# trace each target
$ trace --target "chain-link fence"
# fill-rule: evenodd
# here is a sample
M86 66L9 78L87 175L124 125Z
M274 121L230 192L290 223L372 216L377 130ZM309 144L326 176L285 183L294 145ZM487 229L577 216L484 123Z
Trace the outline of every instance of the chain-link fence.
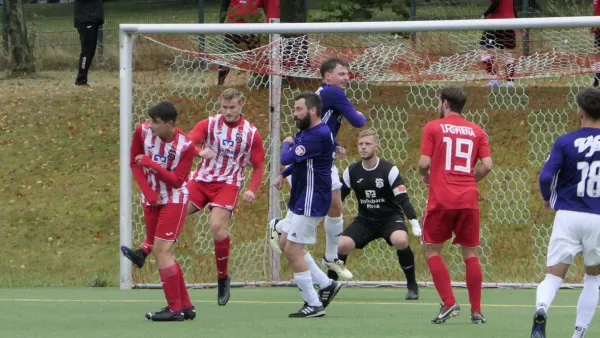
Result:
M111 0L105 2L105 22L99 38L97 60L106 67L116 67L118 60L118 28L120 23L193 23L202 22L213 23L219 21L219 0L206 0L201 3L196 0L167 0L151 1L129 0ZM79 37L73 25L73 0L27 0L24 9L30 40L33 44L35 59L39 69L71 68L76 65L79 52ZM412 0L407 2L410 20L476 19L480 17L489 5L489 0ZM576 16L592 14L592 0L514 0L518 17L547 16ZM323 21L324 14L323 9L328 2L324 0L309 0L309 20ZM377 21L395 20L399 18L385 5L376 9L372 20ZM6 31L6 24L3 19L2 32L2 45L0 49L0 69L6 62L8 41ZM2 18L6 15L2 10Z

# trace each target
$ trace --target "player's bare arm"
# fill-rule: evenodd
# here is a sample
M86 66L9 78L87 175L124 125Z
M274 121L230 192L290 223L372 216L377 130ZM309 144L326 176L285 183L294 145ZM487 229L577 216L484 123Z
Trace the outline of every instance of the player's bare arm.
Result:
M423 181L427 186L429 183L429 173L431 165L431 157L425 155L421 155L419 160L418 163L418 170L420 175L423 176Z
M492 170L493 166L493 162L491 157L487 157L482 159L481 158L481 162L476 171L474 175L475 177L475 181L478 182L487 176Z
M264 175L264 168L265 154L262 137L258 131L256 131L254 137L251 149L250 160L252 167L252 174L249 188L244 192L243 197L243 201L250 203L254 201L256 192Z

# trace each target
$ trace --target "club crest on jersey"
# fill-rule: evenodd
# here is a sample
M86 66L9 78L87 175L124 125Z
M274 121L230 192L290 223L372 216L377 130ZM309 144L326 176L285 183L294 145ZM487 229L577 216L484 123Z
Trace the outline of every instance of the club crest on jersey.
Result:
M304 155L306 151L304 146L300 145L295 149L295 154L298 156L302 156Z
M241 133L237 133L236 136L236 143L240 144L241 142L242 144L242 135Z
M164 168L166 167L167 159L167 157L162 155L154 154L153 157L153 162L155 162L159 164Z
M222 139L221 146L222 152L225 156L232 157L234 156L235 148L235 144L233 140Z
M176 154L176 150L174 149L170 149L172 150L169 150L167 158L170 161L174 161Z
M375 182L376 188L382 188L384 186L384 182L383 179L379 178L376 178Z

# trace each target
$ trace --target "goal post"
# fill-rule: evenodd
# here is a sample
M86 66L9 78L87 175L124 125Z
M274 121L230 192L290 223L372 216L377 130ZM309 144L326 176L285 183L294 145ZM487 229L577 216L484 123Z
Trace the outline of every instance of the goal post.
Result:
M231 24L120 24L120 245L139 247L145 235L138 190L129 168L129 149L134 125L147 120L147 108L163 99L173 101L180 115L176 124L186 132L198 121L218 112L218 96L225 87L234 87L244 92L245 102L243 113L262 133L267 157L265 165L266 172L254 204L239 202L229 228L232 238L230 265L233 286L256 285L291 285L291 273L286 263L271 250L268 243L268 220L285 214L289 186L278 192L272 185L280 170L279 155L281 140L296 131L291 114L294 94L301 91L316 91L320 84L319 63L330 57L344 58L350 63L351 80L346 91L351 102L367 116L368 126L376 130L381 138L380 156L396 164L407 183L411 199L419 215L423 215L427 192L416 170L421 130L425 123L437 117L437 89L451 85L464 87L468 96L464 117L483 126L489 136L496 168L479 186L481 214L481 258L485 285L489 287L533 287L544 278L546 251L554 213L542 209L536 177L556 137L577 127L575 96L579 90L590 85L599 60L591 28L600 26L600 17L583 17L387 22ZM204 211L188 217L180 240L174 251L191 287L214 287L217 281L208 215ZM347 284L369 286L402 286L406 284L393 250L381 239L350 255L347 265L356 277ZM150 256L144 269L132 268L131 263L120 255L120 289L161 287L157 269ZM479 43L484 30L516 30L516 47L512 50L483 48ZM344 122L337 140L348 150L347 159L335 162L340 172L357 159L356 138L358 131ZM464 286L464 265L458 247L447 245L444 256L455 286ZM418 281L424 285L432 284L420 242L410 233L410 246L415 252ZM344 204L344 222L347 227L356 214L357 202L351 195ZM582 269L574 267L566 279L567 286L581 287ZM310 249L319 260L324 250L324 231L320 226L317 244ZM224 86L218 86L217 66L231 68ZM258 47L249 48L248 35L261 41ZM203 36L204 50L198 51L198 36Z

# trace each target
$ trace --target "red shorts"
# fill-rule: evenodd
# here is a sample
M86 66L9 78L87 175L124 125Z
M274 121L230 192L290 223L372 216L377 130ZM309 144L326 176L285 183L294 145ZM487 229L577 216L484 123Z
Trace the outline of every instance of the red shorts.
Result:
M423 221L423 226L422 239L424 243L431 244L442 244L451 238L453 233L456 235L452 243L467 247L476 247L480 245L480 222L478 209L449 209L447 210L428 210L425 214Z
M201 211L207 204L210 210L214 207L218 207L233 211L236 205L240 189L237 185L229 184L222 182L214 182L190 181L187 186L189 193L189 201Z
M143 207L147 238L153 242L154 237L160 239L167 241L176 241L182 230L185 222L187 207L187 203L180 203L178 204L167 204L155 206L144 205Z

